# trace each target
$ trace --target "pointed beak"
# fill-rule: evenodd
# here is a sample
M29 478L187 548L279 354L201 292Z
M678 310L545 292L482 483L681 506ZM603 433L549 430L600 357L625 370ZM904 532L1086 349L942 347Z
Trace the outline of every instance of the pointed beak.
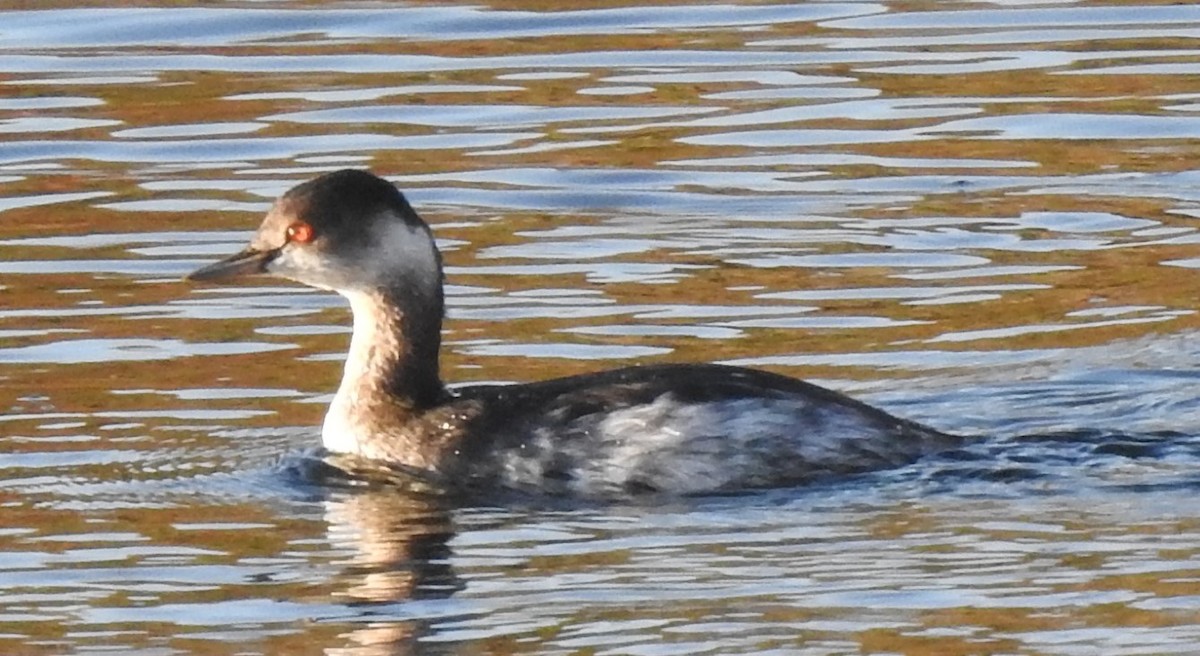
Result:
M196 270L185 276L184 280L195 281L219 281L249 275L265 273L267 264L277 256L279 250L260 250L253 248L248 248L240 252L224 259Z

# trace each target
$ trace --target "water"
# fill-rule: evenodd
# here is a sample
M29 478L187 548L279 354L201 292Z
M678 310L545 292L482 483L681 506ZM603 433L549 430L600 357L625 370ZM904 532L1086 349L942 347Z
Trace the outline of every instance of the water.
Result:
M0 653L514 654L1191 654L1200 637L1200 515L1195 512L1200 406L1195 400L1200 180L1193 141L1200 133L1200 6L1085 3L847 3L623 5L505 2L396 7L334 2L110 8L0 2L0 507ZM268 280L228 289L182 283L181 274L240 247L273 197L296 182L344 166L369 166L398 183L435 227L449 270L444 374L454 382L531 380L637 362L707 360L759 366L814 380L943 429L978 436L967 448L898 470L818 486L731 497L598 505L534 502L452 505L403 491L324 482L305 464L346 347L348 312L339 298Z

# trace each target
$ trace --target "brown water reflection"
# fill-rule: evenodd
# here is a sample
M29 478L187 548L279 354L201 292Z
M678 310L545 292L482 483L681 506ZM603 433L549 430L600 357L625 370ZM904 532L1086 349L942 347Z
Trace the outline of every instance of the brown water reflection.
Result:
M336 2L225 4L0 3L0 494L5 520L0 531L0 652L33 654L120 650L131 653L1079 653L1192 653L1197 640L1195 495L1197 257L1200 9L1187 4L703 3L591 3L585 12L555 2L426 3L395 8ZM827 383L943 429L985 436L954 458L825 489L644 508L447 507L415 495L314 484L304 457L339 371L349 315L338 298L288 286L201 289L178 281L184 272L239 245L274 195L318 171L367 165L399 183L436 228L449 268L446 377L454 381L527 380L636 362L714 360L761 366ZM1018 435L1064 433L1026 443Z

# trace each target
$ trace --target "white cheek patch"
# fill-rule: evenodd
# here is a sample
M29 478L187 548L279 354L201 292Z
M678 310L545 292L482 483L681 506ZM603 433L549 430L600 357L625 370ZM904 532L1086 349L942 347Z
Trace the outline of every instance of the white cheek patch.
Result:
M388 281L402 277L415 289L430 290L432 286L440 284L440 272L435 243L429 231L389 217L374 221L377 252L361 264L364 268L364 274L373 280Z
M415 291L424 296L432 296L441 283L437 252L434 240L428 230L409 225L392 216L382 216L367 222L371 227L372 242L360 253L331 253L319 250L315 245L289 244L284 246L277 257L267 267L268 272L317 288L341 292L400 287Z
M327 290L334 290L336 286L336 276L327 258L318 255L313 249L295 245L286 245L280 252L266 267L268 272L277 275L314 287Z

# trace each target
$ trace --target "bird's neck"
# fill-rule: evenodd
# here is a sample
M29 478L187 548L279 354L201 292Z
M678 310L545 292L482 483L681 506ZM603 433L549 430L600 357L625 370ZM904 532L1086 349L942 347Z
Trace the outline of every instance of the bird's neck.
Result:
M404 422L442 401L446 392L439 375L440 334L443 308L440 292L418 297L407 289L342 292L350 301L353 314L353 333L341 384L327 413L322 433L324 445L330 451L365 455L367 443L381 439L382 435L403 430Z

